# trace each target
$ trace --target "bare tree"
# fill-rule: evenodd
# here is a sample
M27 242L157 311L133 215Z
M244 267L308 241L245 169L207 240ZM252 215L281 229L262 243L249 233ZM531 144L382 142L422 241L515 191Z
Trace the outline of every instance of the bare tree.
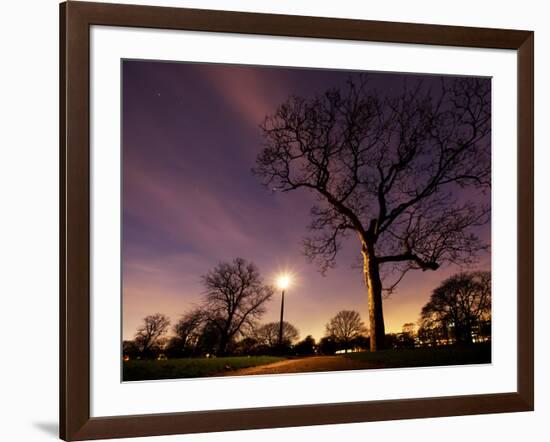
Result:
M271 323L265 324L258 328L256 334L258 341L270 347L274 348L279 345L279 330L280 326L279 322L273 322ZM283 330L282 345L285 346L291 345L295 341L299 339L299 332L297 328L291 324L283 320Z
M416 330L416 324L411 322L407 323L404 323L402 327L402 334L406 334L411 336L414 337Z
M487 247L474 233L471 228L487 223L490 214L488 206L474 203L476 194L486 192L490 186L490 80L467 78L441 80L441 87L436 90L421 83L410 89L405 86L400 94L382 96L370 88L367 75L357 81L349 80L345 88L328 90L324 95L308 100L293 95L262 123L265 146L258 156L254 171L271 190L283 192L306 190L316 196L318 203L311 208L312 221L309 227L313 234L304 241L306 255L319 264L322 274L333 266L344 239L355 236L362 261L364 280L368 291L371 352L383 348L385 332L382 305L383 288L390 293L410 269L436 270L444 263L472 263L478 251ZM458 190L468 187L472 189L468 200L461 199ZM383 285L383 275L394 276L395 280Z
M315 354L317 346L314 338L310 334L302 340L296 343L293 347L293 352L299 355L311 355Z
M135 343L142 354L148 354L157 346L161 344L165 334L167 333L170 322L169 318L165 315L160 313L146 316L143 320L143 324L139 327L135 336Z
M326 335L335 338L337 342L343 346L346 351L347 351L351 342L355 339L367 333L367 329L362 321L358 312L354 310L344 310L337 313L326 326Z
M205 322L205 315L202 309L195 309L181 316L179 321L175 324L173 329L174 333L174 337L172 341L173 347L177 347L182 351L193 350L197 344L202 334Z
M256 265L241 258L237 258L229 263L221 263L201 278L205 287L204 302L202 309L205 318L218 329L220 335L219 354L225 354L229 343L247 327L252 327L255 320L259 319L265 312L265 303L273 296L273 287L264 284Z
M458 343L468 344L472 342L472 333L475 327L479 327L491 318L491 277L490 272L472 272L468 273L460 273L447 279L433 291L429 302L422 308L420 324L423 330L429 330L447 338L451 335Z

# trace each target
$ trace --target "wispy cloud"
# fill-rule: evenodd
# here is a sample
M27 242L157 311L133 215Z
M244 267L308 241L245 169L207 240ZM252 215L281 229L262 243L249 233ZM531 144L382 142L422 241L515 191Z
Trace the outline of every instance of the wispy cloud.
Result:
M257 125L290 94L310 95L343 82L349 74L339 72L290 70L232 66L134 62L124 66L123 165L123 285L124 335L130 338L144 315L159 312L167 313L174 320L200 300L202 289L200 277L219 262L239 256L256 262L268 283L279 270L290 269L297 273L296 283L286 298L288 319L300 329L302 336L312 334L319 338L328 319L343 307L360 310L366 321L367 297L361 274L350 266L359 251L352 245L343 249L336 268L323 277L303 258L301 244L308 222L313 196L303 192L269 193L250 172L262 142ZM396 294L384 304L387 330L399 330L403 322L416 321L420 309L435 285L456 268L431 273L424 272L406 277ZM264 320L276 320L279 300L277 295L270 304ZM487 227L480 233L489 238L491 230ZM490 265L490 260L485 257L480 266Z

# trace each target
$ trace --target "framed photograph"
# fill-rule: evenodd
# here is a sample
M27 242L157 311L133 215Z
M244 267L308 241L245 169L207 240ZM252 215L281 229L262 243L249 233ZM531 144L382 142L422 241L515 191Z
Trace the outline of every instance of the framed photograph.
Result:
M488 29L69 1L60 6L61 261L60 290L60 438L78 440L279 427L533 410L533 40L531 31Z

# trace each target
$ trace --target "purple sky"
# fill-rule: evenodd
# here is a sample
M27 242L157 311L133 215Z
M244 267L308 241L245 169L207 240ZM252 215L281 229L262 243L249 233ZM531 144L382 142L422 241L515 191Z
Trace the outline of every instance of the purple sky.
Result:
M296 275L285 299L285 318L299 329L302 338L311 333L317 340L323 336L325 323L341 309L357 309L367 323L368 304L361 271L354 267L359 250L357 244L349 242L340 254L337 267L323 276L303 256L301 243L310 220L309 211L314 197L304 192L273 194L264 188L250 170L262 145L258 124L291 94L309 97L341 84L352 74L344 71L251 67L220 65L123 61L123 338L131 339L144 316L158 312L167 314L175 324L180 315L200 302L202 288L199 277L222 261L242 257L257 264L266 282L272 283L278 273L286 269ZM441 280L457 271L457 267L447 267L434 272L411 272L403 280L396 293L384 301L386 331L400 331L404 322L416 322L421 308ZM373 87L390 94L414 76L393 74L370 74ZM280 297L279 292L269 304L263 323L278 320ZM479 268L490 269L489 254L481 257ZM491 230L489 224L479 231L481 238L489 239ZM437 78L423 76L428 83Z

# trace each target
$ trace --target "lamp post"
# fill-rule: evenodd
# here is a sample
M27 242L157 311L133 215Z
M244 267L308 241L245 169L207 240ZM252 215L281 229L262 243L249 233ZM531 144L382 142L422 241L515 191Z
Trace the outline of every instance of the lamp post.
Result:
M281 305L280 314L279 335L279 348L283 349L282 348L283 332L283 327L284 307L284 301L285 291L283 288L282 290Z
M283 331L284 309L284 303L285 291L288 287L290 283L290 276L286 274L282 274L278 279L277 283L282 292L281 301L280 317L279 332L279 341L278 339L279 348L282 352L283 336Z

